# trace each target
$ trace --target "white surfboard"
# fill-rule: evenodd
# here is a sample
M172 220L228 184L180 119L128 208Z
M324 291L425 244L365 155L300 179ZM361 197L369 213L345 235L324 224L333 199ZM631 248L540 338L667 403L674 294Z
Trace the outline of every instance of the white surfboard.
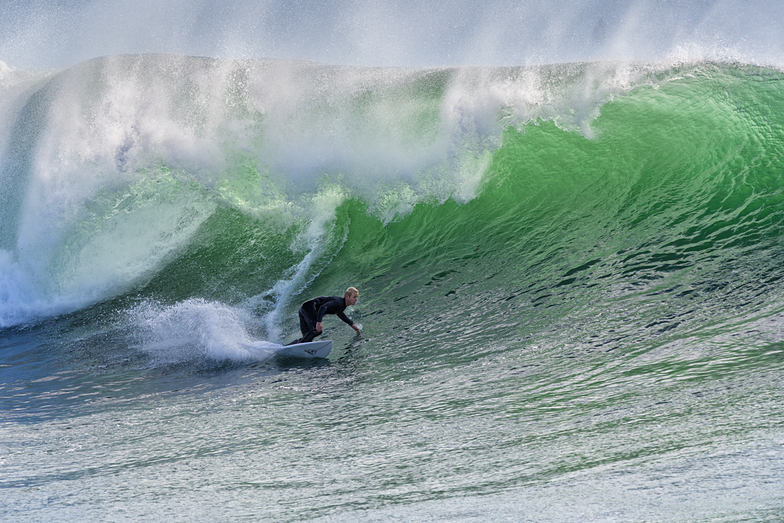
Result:
M277 356L303 358L324 358L330 353L333 344L331 340L324 340L285 346L276 352Z

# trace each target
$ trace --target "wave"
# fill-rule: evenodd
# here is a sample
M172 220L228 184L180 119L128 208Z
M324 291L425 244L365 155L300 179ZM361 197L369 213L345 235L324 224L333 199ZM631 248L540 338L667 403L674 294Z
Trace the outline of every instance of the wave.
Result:
M362 289L363 303L356 313L376 316L387 336L401 328L427 331L429 342L453 335L457 323L469 342L499 338L517 339L558 326L581 340L596 322L617 331L617 340L642 339L656 331L681 336L723 332L779 315L782 202L782 72L754 66L708 63L581 63L533 67L420 69L331 67L306 62L232 61L161 55L105 57L56 73L19 80L1 110L17 116L7 133L0 163L3 203L0 213L0 326L16 325L118 299L127 322L138 324L140 302L163 318L227 314L240 338L281 340L294 330L297 300L311 294L335 294L351 283ZM212 342L197 342L186 360L211 351ZM166 338L151 336L144 347L167 346ZM194 335L172 328L172 339L192 340ZM239 347L227 358L243 360Z

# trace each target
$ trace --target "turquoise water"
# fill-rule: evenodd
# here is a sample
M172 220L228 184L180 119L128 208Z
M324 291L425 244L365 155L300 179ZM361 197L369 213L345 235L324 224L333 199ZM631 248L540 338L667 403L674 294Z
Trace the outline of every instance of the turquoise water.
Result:
M2 520L152 520L752 521L778 521L784 516L784 418L782 414L784 199L784 77L778 70L740 64L599 62L512 68L405 69L331 67L302 62L217 60L163 55L105 57L54 73L3 72L5 125L0 216L0 380ZM296 337L298 304L315 295L340 294L349 284L360 288L360 302L347 313L364 328L361 337L333 318L324 325L335 346L326 362L294 362L275 359L273 345Z

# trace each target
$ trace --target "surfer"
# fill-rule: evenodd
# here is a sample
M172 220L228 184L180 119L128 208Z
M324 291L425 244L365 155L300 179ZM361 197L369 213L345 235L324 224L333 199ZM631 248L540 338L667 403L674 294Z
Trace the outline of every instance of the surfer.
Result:
M303 303L299 310L300 328L303 336L287 345L306 343L311 341L322 333L323 328L322 324L322 320L325 314L335 314L343 321L349 325L359 334L361 331L358 326L351 321L344 313L345 308L356 303L358 299L358 290L353 287L349 287L345 292L343 297L318 297L310 300Z

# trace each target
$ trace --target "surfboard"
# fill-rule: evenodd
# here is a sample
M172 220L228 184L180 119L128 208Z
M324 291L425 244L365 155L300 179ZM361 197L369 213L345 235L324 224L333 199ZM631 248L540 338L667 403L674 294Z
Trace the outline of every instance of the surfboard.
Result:
M277 356L300 358L324 358L330 353L333 344L331 340L324 340L285 346L276 352Z

